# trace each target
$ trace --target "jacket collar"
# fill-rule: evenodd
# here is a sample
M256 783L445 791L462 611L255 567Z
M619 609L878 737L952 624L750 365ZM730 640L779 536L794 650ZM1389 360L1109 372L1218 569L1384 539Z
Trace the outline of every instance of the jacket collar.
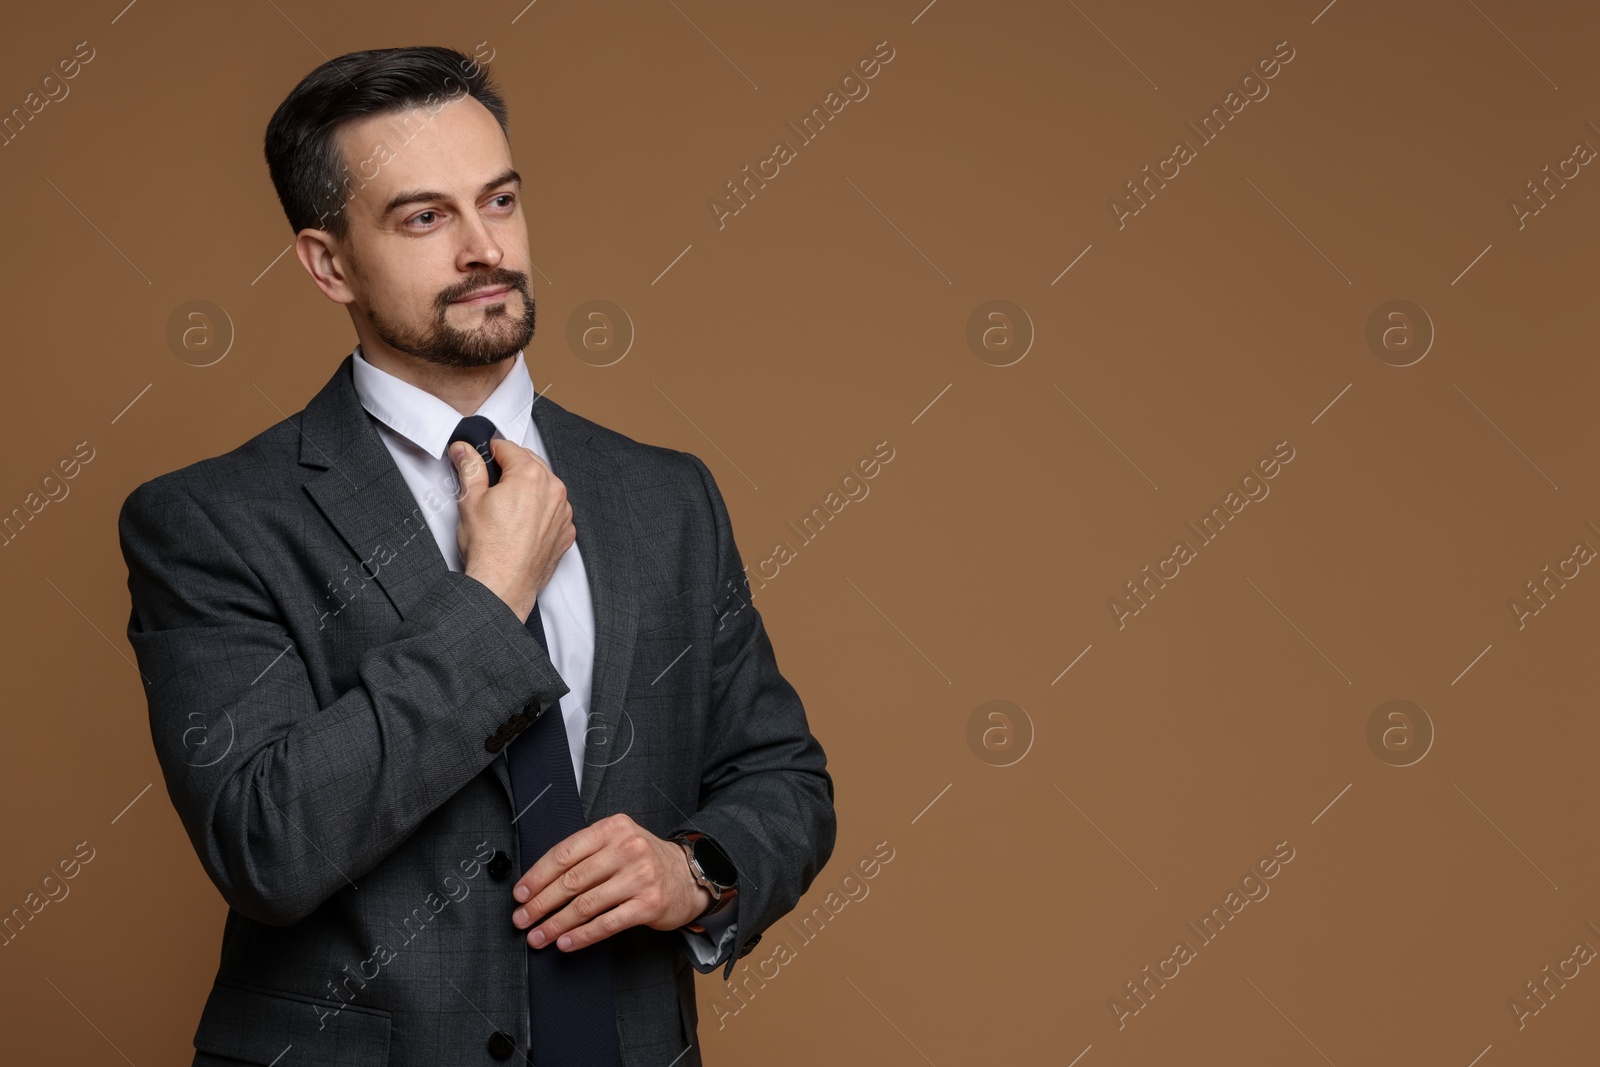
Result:
M625 757L633 741L634 727L623 706L636 641L640 546L645 543L630 511L618 458L596 438L594 424L564 409L546 396L533 394L532 414L549 454L551 469L566 487L593 603L595 646L590 713L581 800L588 821L607 769ZM352 352L300 414L300 464L308 470L304 488L404 619L413 611L427 587L446 566L421 510L354 389ZM512 794L504 752L490 765L511 800Z

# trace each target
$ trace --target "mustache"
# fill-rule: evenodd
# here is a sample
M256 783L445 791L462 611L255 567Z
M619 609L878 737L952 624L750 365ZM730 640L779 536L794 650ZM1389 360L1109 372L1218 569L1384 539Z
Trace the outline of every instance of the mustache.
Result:
M525 297L529 296L527 288L527 275L520 272L506 270L492 272L471 279L441 293L439 297L440 306L447 305L463 298L474 292L490 287L509 286Z

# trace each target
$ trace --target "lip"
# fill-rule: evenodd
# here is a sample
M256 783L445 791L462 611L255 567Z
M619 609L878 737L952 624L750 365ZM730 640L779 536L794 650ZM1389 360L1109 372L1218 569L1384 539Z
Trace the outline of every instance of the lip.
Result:
M472 305L488 303L506 295L511 291L511 286L500 286L482 290L471 296L452 302L459 304Z

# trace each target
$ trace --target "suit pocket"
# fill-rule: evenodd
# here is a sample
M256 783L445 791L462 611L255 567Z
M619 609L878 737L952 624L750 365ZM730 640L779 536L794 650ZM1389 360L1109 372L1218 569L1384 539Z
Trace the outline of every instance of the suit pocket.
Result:
M391 1027L391 1013L376 1009L218 980L207 1000L193 1042L196 1050L260 1065L288 1062L303 1067L383 1067L387 1064Z
M637 634L643 635L669 628L683 621L693 602L690 595L695 591L691 588L682 590L663 600L648 601L640 610Z

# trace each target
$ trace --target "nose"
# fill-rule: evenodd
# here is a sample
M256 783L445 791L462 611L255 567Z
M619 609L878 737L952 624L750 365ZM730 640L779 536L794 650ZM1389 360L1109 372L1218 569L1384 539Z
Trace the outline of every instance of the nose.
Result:
M475 215L466 216L467 224L463 232L463 242L458 258L458 267L463 270L470 270L475 267L484 266L496 269L504 258L504 251L483 219Z

